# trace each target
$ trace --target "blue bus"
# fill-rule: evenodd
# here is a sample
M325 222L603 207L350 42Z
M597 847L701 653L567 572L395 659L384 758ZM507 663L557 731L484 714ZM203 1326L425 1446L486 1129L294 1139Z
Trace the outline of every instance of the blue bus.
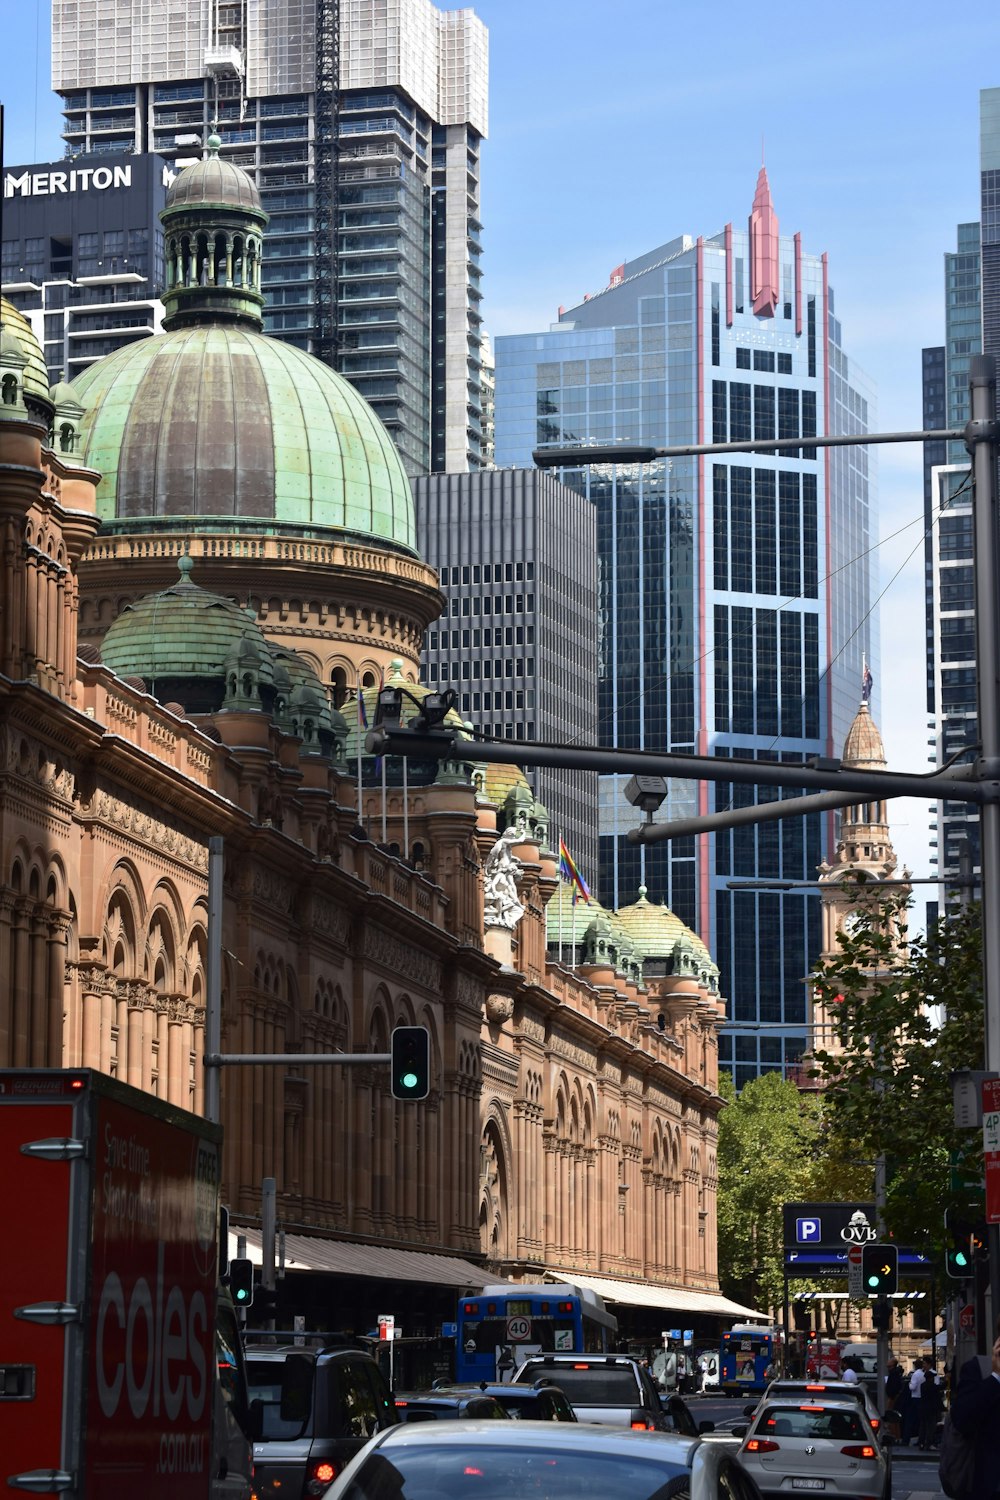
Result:
M719 1362L719 1385L728 1395L739 1395L744 1392L762 1392L770 1380L781 1374L782 1360L782 1338L780 1329L760 1325L738 1324L722 1335Z
M571 1284L519 1284L504 1282L464 1296L458 1302L455 1373L456 1383L508 1380L528 1356L541 1352L609 1352L617 1331L617 1321L594 1291Z

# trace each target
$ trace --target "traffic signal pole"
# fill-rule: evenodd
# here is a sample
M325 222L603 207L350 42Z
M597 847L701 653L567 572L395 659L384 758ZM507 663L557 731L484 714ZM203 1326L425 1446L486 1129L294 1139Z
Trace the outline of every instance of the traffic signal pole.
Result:
M971 419L966 430L966 444L972 457L974 481L974 578L976 613L980 784L991 784L994 796L980 806L983 968L985 1027L985 1066L987 1073L1000 1074L1000 801L996 800L1000 777L1000 572L998 568L998 428L996 398L996 362L991 356L978 355L970 360ZM1000 1315L1000 1226L991 1223L988 1230L991 1318L992 1328L977 1328L978 1349L983 1353L990 1351Z

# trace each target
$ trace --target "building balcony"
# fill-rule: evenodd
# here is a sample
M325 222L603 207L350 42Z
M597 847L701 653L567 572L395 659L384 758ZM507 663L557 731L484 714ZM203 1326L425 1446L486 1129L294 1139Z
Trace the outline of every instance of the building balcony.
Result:
M147 278L133 271L112 271L91 276L77 276L77 285L96 287L123 284L143 284Z

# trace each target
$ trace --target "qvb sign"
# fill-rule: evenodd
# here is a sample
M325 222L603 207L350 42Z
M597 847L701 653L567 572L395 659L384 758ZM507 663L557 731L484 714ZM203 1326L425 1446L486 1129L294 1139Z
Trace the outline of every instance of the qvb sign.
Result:
M841 1203L798 1204L792 1203L783 1205L784 1248L785 1252L832 1251L843 1256L851 1245L860 1246L877 1239L875 1205L868 1203L845 1204Z

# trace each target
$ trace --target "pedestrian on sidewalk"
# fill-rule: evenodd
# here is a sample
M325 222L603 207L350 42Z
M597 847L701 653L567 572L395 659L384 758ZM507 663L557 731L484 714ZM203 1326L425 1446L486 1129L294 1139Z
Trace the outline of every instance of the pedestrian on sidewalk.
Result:
M951 1419L958 1432L973 1444L975 1453L974 1485L963 1500L995 1500L1000 1494L1000 1336L994 1342L988 1365L986 1357L973 1357L962 1365L951 1405Z
M920 1391L924 1378L924 1369L922 1360L918 1359L914 1363L913 1369L906 1384L907 1398L902 1410L903 1425L902 1432L902 1446L908 1446L918 1440L920 1406L919 1408Z
M919 1411L918 1446L925 1451L937 1446L937 1429L943 1409L943 1389L934 1370L932 1360L924 1360L925 1370L918 1401Z

